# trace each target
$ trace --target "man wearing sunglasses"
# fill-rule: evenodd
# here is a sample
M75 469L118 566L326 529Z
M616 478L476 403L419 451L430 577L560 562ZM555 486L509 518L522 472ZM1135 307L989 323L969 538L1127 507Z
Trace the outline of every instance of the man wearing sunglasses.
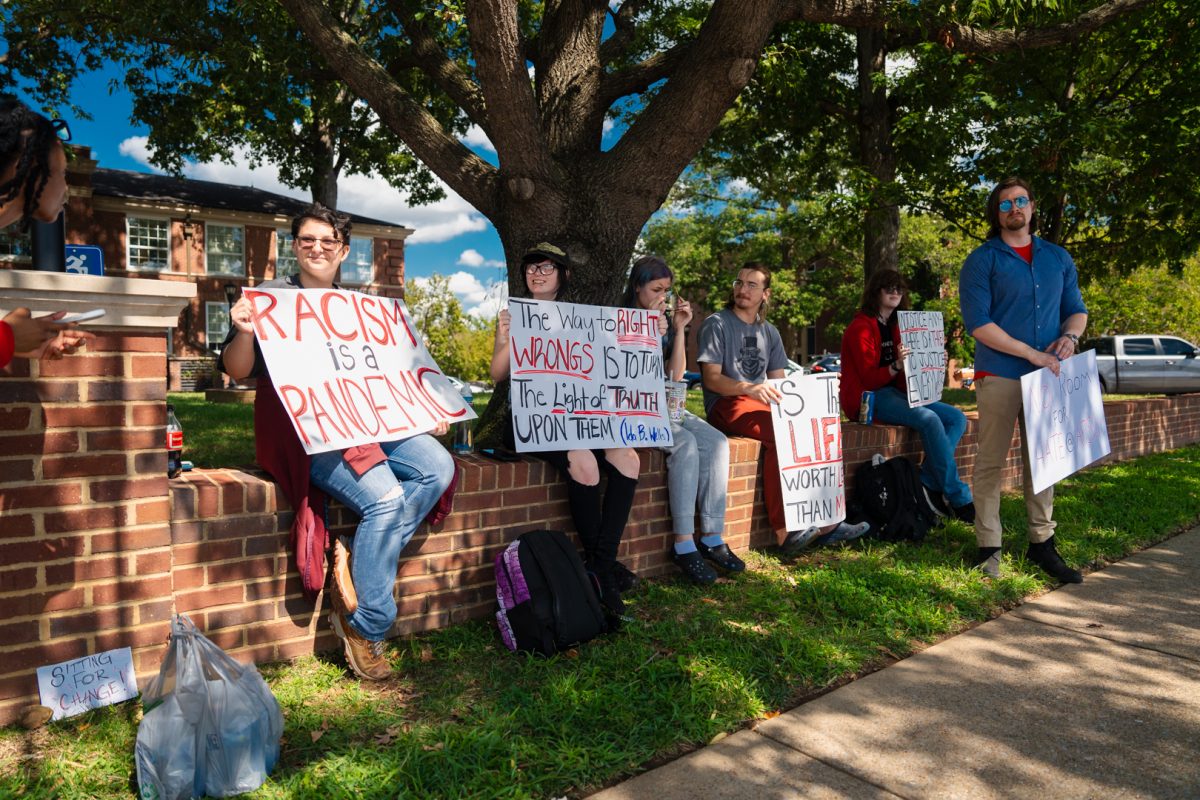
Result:
M1025 497L1029 543L1027 557L1055 578L1066 583L1081 583L1083 575L1063 562L1054 543L1053 486L1034 494L1025 436L1020 377L1045 366L1058 375L1059 361L1073 356L1088 319L1073 261L1064 249L1035 236L1036 208L1029 185L1018 177L1004 179L992 191L987 202L987 217L990 227L987 240L967 257L960 275L960 302L965 327L976 340L976 383L979 419L978 448L974 471L974 489L979 568L992 577L999 577L1001 534L999 510L1001 479L1012 437L1014 420L1020 424Z

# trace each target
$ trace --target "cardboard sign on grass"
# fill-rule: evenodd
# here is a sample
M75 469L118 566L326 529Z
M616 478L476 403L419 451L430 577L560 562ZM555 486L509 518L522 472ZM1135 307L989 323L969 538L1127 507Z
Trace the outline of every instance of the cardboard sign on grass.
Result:
M840 376L834 372L791 376L770 381L783 395L781 402L771 404L772 421L782 487L787 531L794 531L841 522L846 516L842 446L841 410L838 398Z
M477 417L431 359L403 302L397 299L333 289L248 289L243 292L253 306L255 332L277 393L304 447L309 455L373 442L400 440L431 430L440 421L459 422Z
M132 661L131 648L124 647L52 665L38 667L36 671L41 704L53 710L52 720L57 720L77 715L89 710L113 704L137 697L139 693Z
M1111 452L1094 349L1060 362L1060 374L1056 377L1048 367L1022 376L1021 381L1024 420L1026 428L1025 445L1028 450L1034 491L1039 493Z
M510 396L516 448L519 452L628 447L665 447L673 444L666 399L663 363L657 311L510 298Z
M910 408L928 405L941 399L946 373L945 339L942 313L926 311L896 311L901 343L911 350L904 363L907 398Z

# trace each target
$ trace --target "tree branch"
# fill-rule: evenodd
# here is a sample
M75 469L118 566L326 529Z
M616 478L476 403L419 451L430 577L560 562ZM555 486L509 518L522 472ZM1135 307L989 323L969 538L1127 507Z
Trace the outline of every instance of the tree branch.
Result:
M900 36L912 35L927 40L940 42L948 48L970 53L998 52L1016 49L1036 49L1070 42L1146 5L1153 0L1110 0L1106 3L1081 14L1069 22L1025 29L990 29L954 23L944 24L931 31L899 28ZM896 28L898 21L892 12L894 4L885 0L786 0L787 5L779 21L802 21L860 27L883 27Z
M625 50L633 40L637 30L634 20L645 4L645 0L626 0L617 11L609 13L614 25L614 33L602 43L600 50L600 59L602 64L609 64L616 60Z
M319 0L279 0L329 63L345 66L340 70L355 93L366 100L384 123L402 139L415 156L485 216L494 212L496 207L494 188L498 178L496 170L447 133L433 116L396 83L381 65L367 54L352 40Z
M601 94L607 106L626 96L642 92L659 80L670 78L686 54L690 43L681 43L665 51L653 54L641 62L610 74L603 79Z
M440 89L461 107L471 121L487 128L487 112L480 89L460 67L447 57L426 24L416 19L409 5L401 0L390 0L389 5L400 22L411 43L404 66L418 68L432 79Z

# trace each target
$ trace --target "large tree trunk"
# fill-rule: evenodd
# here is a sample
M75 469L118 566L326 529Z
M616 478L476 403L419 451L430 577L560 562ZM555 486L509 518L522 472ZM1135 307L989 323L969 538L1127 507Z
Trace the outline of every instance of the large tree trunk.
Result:
M895 200L896 164L891 138L892 116L887 96L885 31L874 28L860 28L856 31L857 43L859 106L858 110L860 159L871 179L863 222L864 242L864 278L881 269L896 269L898 264L899 208Z

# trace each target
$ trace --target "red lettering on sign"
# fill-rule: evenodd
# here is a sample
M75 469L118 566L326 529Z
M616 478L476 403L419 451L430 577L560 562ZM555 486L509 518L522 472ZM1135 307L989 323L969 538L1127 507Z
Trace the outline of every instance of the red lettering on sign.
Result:
M271 315L277 303L277 297L253 290L247 289L242 293L249 298L251 302L253 324L255 328L257 337L261 341L266 341L268 337L264 324L268 322L274 327L280 337L286 340L287 336L284 331ZM267 304L264 309L259 307L258 299L264 299Z
M303 390L291 385L279 385L279 392L289 413L294 421L294 427L299 431L305 445L312 445L300 421L300 417L306 412L307 408Z
M332 331L333 335L344 341L355 341L358 337L357 331L347 334L343 333L336 329L333 324L332 316L329 309L329 305L331 301L336 300L346 303L347 301L345 296L334 292L327 292L322 296L321 303L321 312L330 331Z
M295 305L296 314L295 327L295 341L302 342L302 323L306 320L313 320L321 330L322 338L329 340L329 333L303 291L297 291Z

